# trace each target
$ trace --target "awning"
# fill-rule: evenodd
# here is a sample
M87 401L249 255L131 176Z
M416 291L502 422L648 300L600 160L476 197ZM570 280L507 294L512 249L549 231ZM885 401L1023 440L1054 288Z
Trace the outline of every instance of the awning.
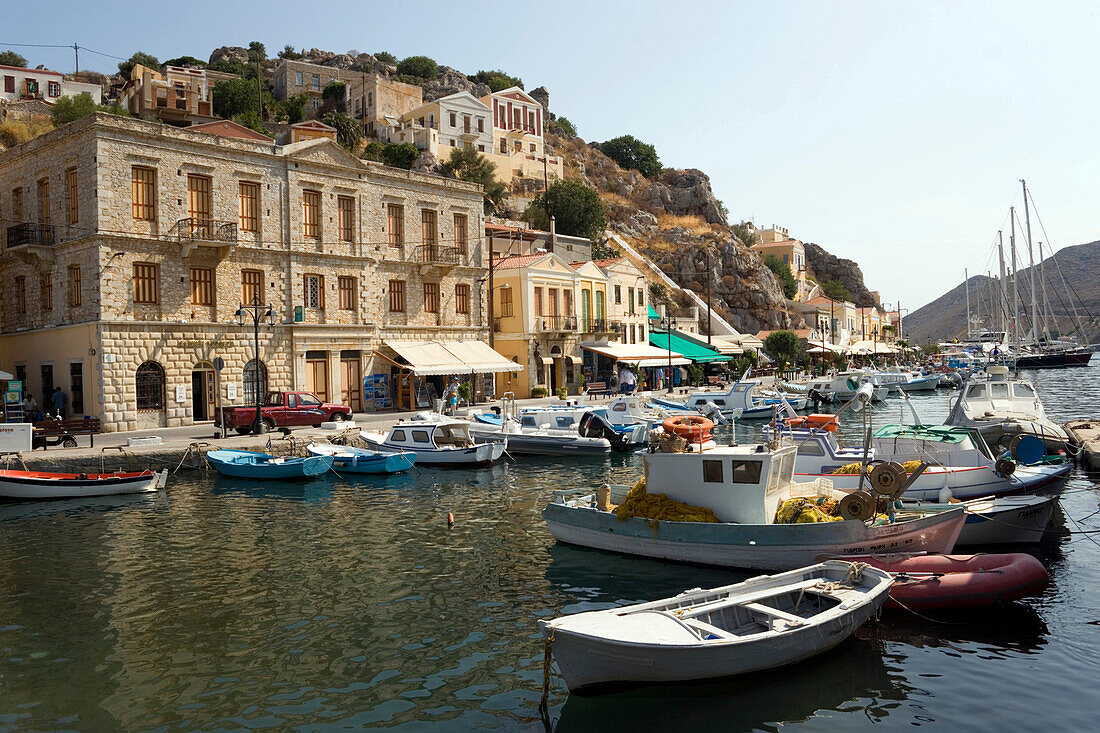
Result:
M876 342L872 340L863 340L852 344L851 351L855 353L874 354L881 354L896 353L898 350L882 342Z
M665 349L658 349L646 344L581 344L581 348L600 354L613 360L634 364L644 367L653 367L668 366L670 357L672 366L682 366L692 364L690 360L684 358L682 354L675 351L670 353Z
M551 357L542 357L541 361L543 365L547 365L548 366L553 365L554 361L555 360Z
M0 380L4 381L13 380L15 376L5 371L0 370Z
M649 335L649 341L651 345L665 351L670 349L680 353L694 363L710 363L730 361L732 357L720 354L717 350L695 342L674 332L670 333L666 331L651 331Z
M505 358L480 341L442 341L420 342L390 341L386 340L385 345L394 351L404 363L394 362L420 376L521 371L522 366Z
M660 318L658 312L654 309L652 305L648 305L648 320L656 320Z
M811 341L809 346L806 351L809 353L844 353L848 350L847 347L840 345L828 343L823 344Z
M439 342L464 365L466 372L483 373L493 373L521 371L523 366L508 359L491 348L484 342L473 340L465 341L445 341Z

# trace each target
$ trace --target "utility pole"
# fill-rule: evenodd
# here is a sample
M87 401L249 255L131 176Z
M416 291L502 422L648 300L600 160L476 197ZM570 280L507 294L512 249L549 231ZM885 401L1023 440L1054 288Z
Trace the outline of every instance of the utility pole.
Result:
M712 277L710 257L710 250L708 245L706 252L707 259L706 278L707 290L706 288L707 298L707 342L708 346L712 346L711 334L712 330L711 307L711 297Z
M79 48L78 44L74 42L73 46L75 58L75 64L74 73L79 72Z
M1035 271L1030 224L1028 198L1026 184L1023 178L1021 181L1023 188L1025 211L1025 219L1029 256L1029 277L1031 300L1031 335L1033 341L1037 341L1038 337L1037 299L1035 285Z
M1019 303L1017 258L1015 240L1015 220L1014 207L1010 207L1010 242L1012 273L1013 324L1014 342L1017 351L1020 345L1019 324Z
M1003 230L998 230L999 273L1000 271L999 288L1000 330L1006 339L1007 338L1006 317L1007 306L1006 302L1005 279L1006 275L1005 270L1003 239Z

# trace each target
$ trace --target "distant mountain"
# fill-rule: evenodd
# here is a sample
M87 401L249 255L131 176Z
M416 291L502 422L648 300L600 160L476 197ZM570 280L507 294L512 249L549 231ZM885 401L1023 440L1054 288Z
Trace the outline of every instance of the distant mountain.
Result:
M1046 263L1047 298L1060 333L1076 335L1071 306L1075 306L1078 314L1084 322L1087 342L1100 342L1100 240L1089 243L1068 247L1055 253ZM950 291L910 314L905 315L903 327L905 337L916 343L940 342L963 337L966 331L966 291L962 283ZM971 315L982 317L982 328L988 326L990 309L990 292L997 299L997 283L983 274L969 279ZM1029 269L1020 270L1019 281L1021 331L1025 333L1030 326ZM1036 265L1036 289L1042 294L1038 265ZM999 329L999 315L994 315L992 329Z

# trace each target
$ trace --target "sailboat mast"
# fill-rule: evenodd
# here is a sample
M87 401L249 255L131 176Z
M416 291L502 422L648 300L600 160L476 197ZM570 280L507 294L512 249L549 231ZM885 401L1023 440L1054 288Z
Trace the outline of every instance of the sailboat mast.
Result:
M1051 340L1050 324L1054 319L1047 293L1047 284L1045 274L1045 259L1043 253L1043 242L1039 241L1038 245L1040 260L1040 276L1041 292L1043 304L1043 330L1049 347ZM1055 325L1057 329L1057 323Z
M1006 317L1007 304L1006 303L1005 280L1006 275L1005 268L1003 240L1003 230L998 230L998 237L999 269L1000 274L999 283L999 291L1000 331L1007 336Z
M1015 346L1018 350L1020 342L1019 327L1019 303L1017 259L1015 239L1015 220L1014 207L1010 207L1010 244L1012 280L1013 318L1012 316L1014 341Z
M964 267L964 285L966 296L966 330L964 334L964 340L969 340L970 334L971 313L970 306L970 298L969 285L968 270Z
M1023 188L1025 211L1025 220L1029 257L1029 288L1031 296L1031 337L1032 341L1037 341L1038 337L1038 300L1035 285L1035 266L1032 245L1028 200L1026 182L1022 178L1021 181Z

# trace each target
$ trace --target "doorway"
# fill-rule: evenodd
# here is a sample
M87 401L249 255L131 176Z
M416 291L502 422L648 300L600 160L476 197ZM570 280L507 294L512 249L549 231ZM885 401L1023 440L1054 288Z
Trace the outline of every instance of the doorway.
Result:
M312 392L323 402L328 402L328 368L327 351L306 351L306 390Z
M215 410L215 400L216 392L214 384L215 374L212 364L204 361L195 365L191 375L193 422L198 422L212 420Z
M359 351L342 351L340 366L340 400L342 404L349 405L353 412L362 412L362 393L361 364Z

